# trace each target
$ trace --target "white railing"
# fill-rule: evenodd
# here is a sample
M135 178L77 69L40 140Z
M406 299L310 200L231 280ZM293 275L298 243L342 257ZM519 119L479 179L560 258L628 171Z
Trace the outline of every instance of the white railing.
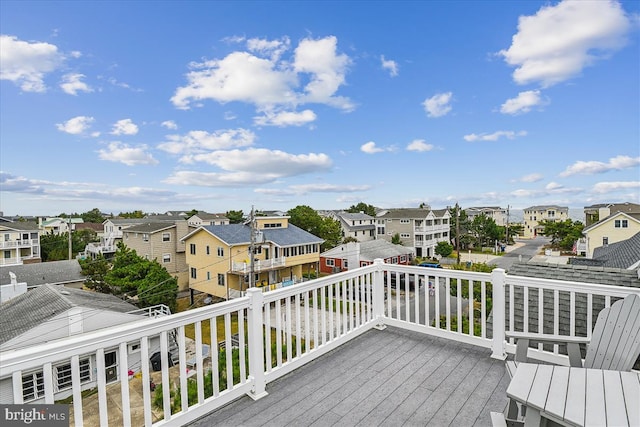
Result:
M254 272L258 272L271 269L285 266L286 257L282 257L280 258L273 258L266 260L255 260L253 268ZM251 274L251 266L250 262L232 262L232 271L236 273Z
M4 241L0 241L0 249L27 247L39 246L39 239L28 239L26 240Z
M548 324L557 325L552 333L562 332L563 316L568 316L568 335L575 334L584 326L588 336L600 306L609 306L613 299L632 293L640 293L640 289L509 276L498 268L490 274L387 264L378 259L375 264L265 293L256 288L249 289L244 297L168 316L145 320L24 349L0 352L0 403L50 403L71 396L72 419L75 424L178 425L188 423L245 394L257 400L265 394L267 384L372 328L383 328L389 325L476 345L491 349L491 357L502 359L515 348L505 341L505 330L535 330ZM529 351L543 359L565 361L560 349L539 349ZM60 374L66 366L71 378L61 382ZM96 394L83 395L83 390L96 389ZM105 354L114 355L109 360L110 365L105 365ZM150 382L159 386L152 392ZM211 352L202 352L208 344ZM170 366L175 358L178 366Z
M158 304L153 306L143 308L126 313L129 314L140 314L149 317L153 318L171 315L172 314L170 308L164 304Z

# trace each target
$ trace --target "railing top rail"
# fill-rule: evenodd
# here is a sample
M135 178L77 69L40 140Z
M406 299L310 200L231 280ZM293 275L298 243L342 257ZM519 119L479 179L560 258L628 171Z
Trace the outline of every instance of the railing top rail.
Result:
M608 295L616 297L624 297L630 293L634 293L640 295L640 288L606 285L574 281L562 281L558 280L509 275L507 274L505 279L507 285L526 286L530 287L571 292L598 294Z

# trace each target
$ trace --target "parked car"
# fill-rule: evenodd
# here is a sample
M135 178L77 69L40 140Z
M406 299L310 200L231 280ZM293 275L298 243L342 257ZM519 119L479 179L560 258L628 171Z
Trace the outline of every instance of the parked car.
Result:
M439 263L433 262L424 262L420 264L417 265L421 267L436 268L443 268Z

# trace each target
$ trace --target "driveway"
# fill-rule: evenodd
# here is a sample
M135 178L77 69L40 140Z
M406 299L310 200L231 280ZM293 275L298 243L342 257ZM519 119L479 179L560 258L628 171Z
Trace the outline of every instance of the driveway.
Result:
M533 239L521 239L515 241L518 243L517 248L507 252L502 256L491 259L488 264L494 265L499 268L502 268L508 271L512 264L516 262L527 262L534 256L539 253L543 246L549 243L551 239L544 237L537 237Z

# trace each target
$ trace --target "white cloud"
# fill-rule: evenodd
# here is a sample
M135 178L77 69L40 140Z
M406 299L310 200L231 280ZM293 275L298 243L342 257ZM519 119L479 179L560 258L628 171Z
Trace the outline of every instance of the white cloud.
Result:
M524 182L537 182L543 179L544 178L542 174L537 173L533 173L524 176L519 179L519 181Z
M64 62L64 57L58 50L57 46L43 42L30 42L19 40L16 36L0 35L0 80L8 80L19 86L24 92L46 92L46 86L44 80L45 75L57 69Z
M111 133L113 135L136 135L138 132L138 126L130 119L123 119L116 122L113 126Z
M375 142L371 141L364 144L360 147L360 150L368 154L372 154L385 151L385 149L377 147Z
M110 142L108 148L99 150L99 159L104 160L122 163L128 166L143 165L154 165L159 163L151 154L146 152L148 146L144 145L136 147L130 147L129 145L118 142Z
M449 113L452 109L450 103L452 100L452 92L451 92L437 94L427 99L423 102L423 105L428 117L441 117Z
M65 123L56 124L57 129L60 131L75 135L79 135L85 133L89 129L91 125L94 121L94 117L82 116L78 116L63 122Z
M88 85L85 82L81 81L85 76L84 74L74 73L70 73L63 76L63 80L60 86L65 93L76 96L78 92L93 92L93 89Z
M398 65L395 61L391 60L386 60L383 54L380 59L381 59L381 62L382 68L389 71L391 77L396 77L398 74Z
M426 143L424 140L415 140L413 141L407 145L406 149L409 151L414 151L423 152L430 151L434 149L434 145Z
M554 182L549 182L545 187L546 190L558 190L564 188L564 186L558 183Z
M185 185L207 187L234 187L246 185L258 185L274 181L279 177L275 174L268 173L246 172L223 173L211 172L181 171L177 171L162 182L177 185Z
M593 190L596 193L608 193L616 191L634 189L640 189L640 181L623 181L621 182L601 182L594 185Z
M178 127L176 123L172 120L166 120L168 121L163 121L161 124L161 126L166 128L167 129L174 130L178 129Z
M290 47L290 40L288 37L284 37L280 40L270 40L254 38L247 40L247 47L249 51L257 53L263 56L269 56L272 61L278 61L284 52L288 51Z
M260 112L276 106L283 107L292 107L307 103L317 103L329 105L348 111L352 110L354 106L349 99L335 95L337 91L345 82L345 76L350 60L348 56L337 53L337 39L331 36L321 39L303 39L293 53L293 57L286 60L278 58L290 47L284 42L253 39L249 46L253 53L236 51L221 59L216 59L190 64L191 71L187 75L187 85L177 89L171 100L176 107L182 109L189 109L192 102L210 99L223 103L238 101L254 104ZM300 82L306 80L307 84L299 91Z
M292 154L277 150L249 148L245 150L216 151L209 153L189 155L183 158L184 163L202 162L213 165L227 171L261 173L276 177L282 177L300 175L328 170L332 165L331 159L325 154L320 153L298 154Z
M549 101L542 101L539 90L528 91L520 92L516 98L509 99L502 104L500 110L501 113L515 115L529 112L533 107L547 105Z
M544 6L535 15L519 17L518 32L513 36L511 46L499 53L509 65L517 67L513 74L514 81L519 84L538 82L544 87L548 87L578 75L585 67L621 48L626 42L626 36L631 26L631 21L617 1L570 1L566 0L552 6Z
M620 155L610 159L608 163L597 161L578 161L567 167L567 169L560 174L561 177L565 177L578 174L583 174L588 175L604 173L614 170L621 170L631 168L640 165L640 157L633 157Z
M293 126L301 126L316 120L317 116L312 110L308 109L300 112L294 112L284 111L276 113L271 112L267 112L262 116L254 117L254 122L256 125L267 126L276 126L280 127Z
M463 137L466 141L470 142L481 141L496 141L503 137L512 140L518 137L526 136L528 132L524 131L515 132L513 131L497 131L491 134L468 134Z
M250 146L254 144L256 137L252 131L240 128L236 129L221 130L211 133L199 130L191 131L184 135L169 135L165 138L169 141L157 145L159 149L174 154L186 154L201 153L211 151L244 147Z
M348 185L324 184L320 184L314 183L316 184L293 185L288 188L292 189L296 194L319 193L336 193L355 192L366 191L372 188L370 185Z

